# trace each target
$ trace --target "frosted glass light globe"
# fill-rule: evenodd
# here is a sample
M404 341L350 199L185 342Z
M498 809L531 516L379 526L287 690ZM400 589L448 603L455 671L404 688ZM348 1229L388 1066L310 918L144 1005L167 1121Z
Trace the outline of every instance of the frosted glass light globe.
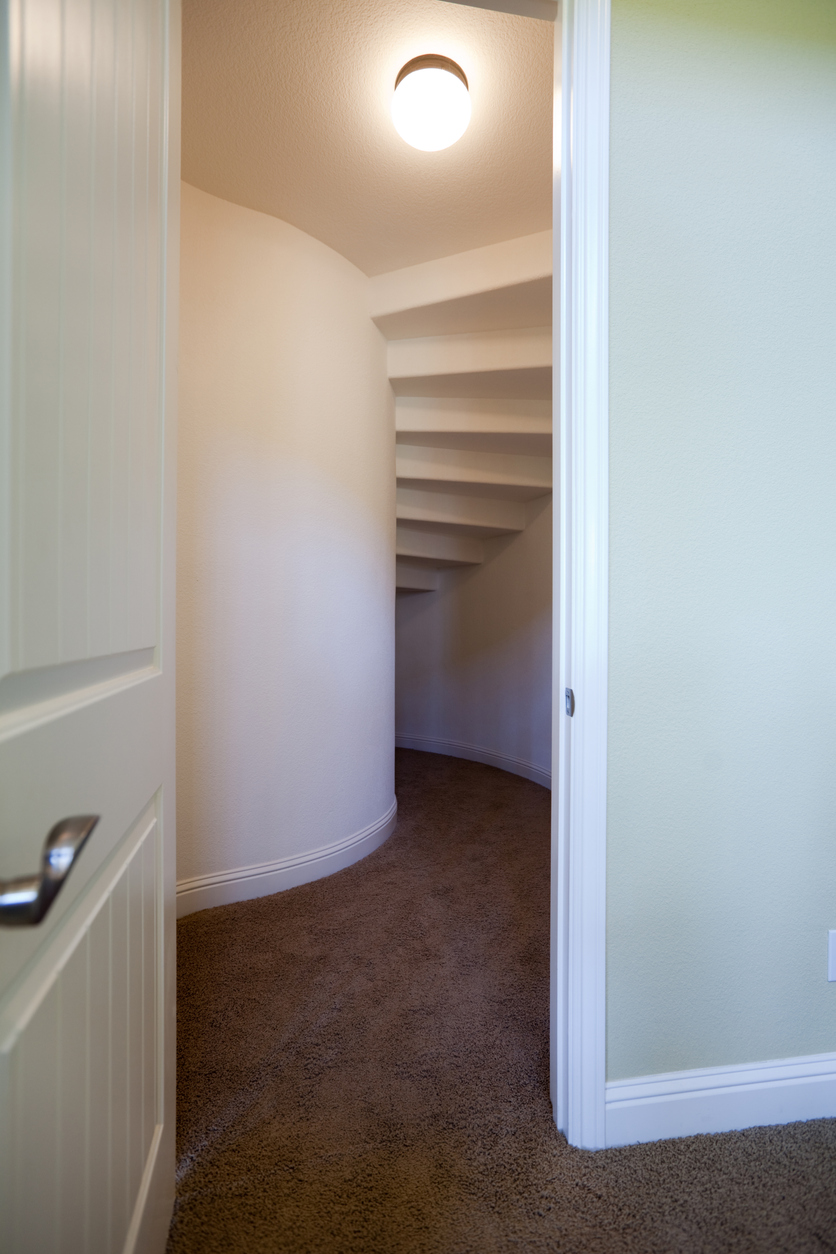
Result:
M399 135L414 148L424 151L439 151L452 145L465 133L471 117L471 104L466 79L460 68L446 57L430 55L416 58L403 67L397 79L391 107L392 120Z

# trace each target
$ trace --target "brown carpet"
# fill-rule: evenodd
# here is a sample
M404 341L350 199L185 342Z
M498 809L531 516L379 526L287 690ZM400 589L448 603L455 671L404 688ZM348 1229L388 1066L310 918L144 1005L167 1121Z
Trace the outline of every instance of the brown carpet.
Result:
M548 839L550 795L544 788L491 768L437 755L398 751L399 827L383 848L338 875L281 894L193 915L179 929L178 1199L168 1249L170 1253L503 1254L507 1252L836 1251L836 1121L819 1121L591 1153L570 1149L553 1126L548 1095Z

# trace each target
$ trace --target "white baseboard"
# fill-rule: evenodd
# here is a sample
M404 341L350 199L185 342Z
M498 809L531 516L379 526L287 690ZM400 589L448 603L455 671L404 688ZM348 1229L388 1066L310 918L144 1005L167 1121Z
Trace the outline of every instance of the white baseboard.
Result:
M836 1052L757 1063L685 1071L607 1082L606 1087L606 1146L610 1147L704 1133L713 1133L836 1116Z
M461 742L432 737L397 734L395 740L396 747L422 751L457 757L486 764L521 776L550 789L551 785L551 772L528 762L486 749Z
M177 882L177 918L213 906L247 900L274 893L328 876L355 863L383 844L395 829L397 818L397 802L395 798L386 814L369 826L339 842L302 854L266 863L233 869L229 871L182 880Z

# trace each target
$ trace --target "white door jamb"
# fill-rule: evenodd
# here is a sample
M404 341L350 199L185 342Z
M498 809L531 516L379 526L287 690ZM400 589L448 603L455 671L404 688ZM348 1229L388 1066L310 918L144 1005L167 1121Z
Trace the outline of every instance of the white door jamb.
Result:
M555 844L552 862L552 1099L557 1124L572 1145L596 1150L605 1146L606 805L608 638L608 212L610 57L610 0L565 0L562 6L562 159L555 164L560 183L560 316L560 503L555 547L559 564L555 621L560 623L555 699ZM574 693L574 714L567 714L566 689Z

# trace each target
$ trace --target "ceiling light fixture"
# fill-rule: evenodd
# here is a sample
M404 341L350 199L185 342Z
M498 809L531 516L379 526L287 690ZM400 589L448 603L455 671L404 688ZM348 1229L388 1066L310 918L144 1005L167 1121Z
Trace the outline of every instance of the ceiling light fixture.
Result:
M439 55L429 54L416 57L403 66L397 77L391 108L392 119L397 132L408 144L422 151L439 151L452 145L465 133L471 117L471 107L467 79L461 68L449 58Z

